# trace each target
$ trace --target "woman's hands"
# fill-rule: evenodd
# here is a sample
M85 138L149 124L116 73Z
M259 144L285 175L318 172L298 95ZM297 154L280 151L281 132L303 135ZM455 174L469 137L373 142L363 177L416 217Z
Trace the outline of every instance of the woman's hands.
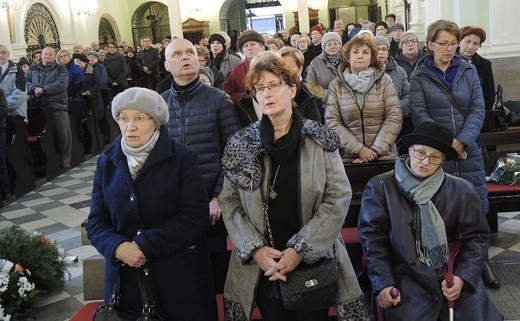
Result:
M256 250L253 255L254 259L265 272L264 275L269 277L270 281L280 280L284 281L288 280L286 274L294 270L302 260L302 257L292 248L287 248L282 252L267 246L264 246Z
M222 213L218 203L218 199L217 197L213 197L209 204L210 218L211 225L215 225L216 223L220 218Z
M395 287L393 286L389 286L380 291L380 292L377 297L377 302L380 307L384 309L391 308L389 307L395 306L401 302L401 297L400 293L394 298L391 293L391 290Z
M115 253L115 257L126 264L132 267L139 267L147 262L146 258L144 254L136 243L127 241L120 244L116 249Z
M358 154L358 158L357 158L351 162L357 164L364 163L376 160L378 157L378 153L373 150L364 146L359 152Z
M465 150L464 151L465 146L463 143L453 138L452 147L457 151L459 158L463 160L467 158L467 154Z
M464 280L459 277L455 275L453 277L453 285L450 287L447 286L447 283L444 279L442 282L442 288L443 294L448 301L453 301L459 298L460 294L461 291L464 285Z

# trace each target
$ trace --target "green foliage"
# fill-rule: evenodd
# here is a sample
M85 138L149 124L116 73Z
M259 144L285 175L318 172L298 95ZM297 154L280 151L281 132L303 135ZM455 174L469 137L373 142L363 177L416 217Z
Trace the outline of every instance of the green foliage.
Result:
M62 290L64 286L63 276L65 271L65 266L60 256L56 244L46 236L21 229L20 227L11 227L0 229L0 259L5 259L17 265L15 270L10 272L9 286L6 292L0 293L1 305L6 312L14 316L30 306L43 293ZM26 284L24 277L30 283L34 283L35 289L31 291L27 291L27 295L21 297L17 294L20 284L16 285L22 277L22 283Z

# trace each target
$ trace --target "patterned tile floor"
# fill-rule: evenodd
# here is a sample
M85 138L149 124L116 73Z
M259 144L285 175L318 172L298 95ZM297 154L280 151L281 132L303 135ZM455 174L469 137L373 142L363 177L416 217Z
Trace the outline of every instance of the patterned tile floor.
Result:
M0 208L0 228L8 226L17 225L25 229L34 230L47 234L61 246L67 255L79 256L79 263L67 267L68 273L64 291L49 295L38 302L37 306L31 313L34 319L40 321L59 321L68 320L81 306L90 301L85 301L83 295L83 269L82 260L97 255L97 251L91 246L82 246L80 226L82 221L87 217L89 211L92 180L97 158L90 160L21 197L4 208ZM489 252L492 262L496 264L507 263L520 263L520 212L499 213L499 233L493 237Z

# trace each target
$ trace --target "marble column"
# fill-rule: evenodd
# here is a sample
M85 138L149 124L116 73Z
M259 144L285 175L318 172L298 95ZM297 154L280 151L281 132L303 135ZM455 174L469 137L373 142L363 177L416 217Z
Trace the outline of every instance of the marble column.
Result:
M299 30L302 34L304 33L308 33L310 29L309 18L308 1L306 0L298 0L298 16Z
M179 0L167 0L168 13L170 26L170 32L172 37L176 37L183 38L182 21L180 11L180 7Z

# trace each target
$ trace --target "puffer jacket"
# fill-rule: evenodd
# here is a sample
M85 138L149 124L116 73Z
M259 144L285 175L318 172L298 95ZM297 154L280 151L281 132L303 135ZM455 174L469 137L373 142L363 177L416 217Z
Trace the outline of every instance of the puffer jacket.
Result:
M323 52L313 59L308 67L306 71L305 82L309 89L311 90L312 94L323 101L325 101L329 85L333 79L335 79L338 75L338 69L331 66L326 63L326 56L325 52ZM319 84L319 86L315 85Z
M221 157L228 137L241 128L240 122L233 104L228 95L221 90L213 87L205 86L199 80L190 88L183 91L177 90L173 87L161 94L168 105L170 118L166 126L169 131L170 137L183 144L191 147L199 153L199 167L210 199L219 195L222 189L223 179L221 168Z
M433 121L439 123L450 131L456 139L464 144L468 156L465 160L457 159L449 161L443 163L443 168L447 173L464 178L472 183L476 188L480 196L484 213L488 212L487 190L485 184L484 162L481 150L477 142L483 123L485 114L485 105L480 81L475 67L468 61L458 56L453 57L459 61L459 66L452 83L453 88L451 94L461 107L467 114L466 118L453 106L448 98L439 87L444 85L426 64L433 59L429 55L422 58L418 63L412 75L410 83L410 103L412 120L415 126L420 123L427 121Z
M26 83L25 74L21 67L17 66L13 61L9 61L8 68L0 78L0 89L2 89L6 97L9 115L14 116L22 116L27 123L27 96L25 91L26 87Z
M403 51L399 50L395 57L394 57L398 64L400 66L404 69L408 77L408 80L410 80L410 77L418 61L423 58L425 54L420 50L418 54L417 59L413 62L405 57L402 52Z
M336 131L340 139L340 145L343 150L343 162L351 162L358 157L359 151L364 147L370 148L377 152L380 160L395 160L398 155L395 142L402 126L402 116L399 99L391 78L382 70L376 69L370 81L364 96L364 106L358 106L355 92L345 81L343 74L347 64L342 64L339 69L340 75L331 82L325 105L325 123L327 127Z
M301 255L306 263L313 263L323 256L333 257L333 244L336 244L338 265L340 274L336 302L338 310L338 321L369 321L364 299L342 239L339 232L349 206L352 193L349 181L344 171L338 151L338 138L336 134L315 121L303 120L302 134L303 138L300 144L298 166L299 178L295 185L299 190L299 204L302 227L287 243L287 247L293 248ZM255 290L262 268L252 259L255 250L267 244L264 237L265 229L263 210L264 203L261 190L268 190L269 179L263 179L269 176L272 170L271 161L260 139L260 121L231 136L222 162L226 177L224 187L219 199L225 224L234 245L232 253L224 291L225 307L225 319L232 321L248 321L255 301Z
M27 95L35 96L34 90L38 87L42 88L44 90L44 94L39 97L33 97L33 105L40 107L48 107L54 110L68 110L68 97L67 90L69 79L67 69L63 66L56 62L49 66L45 66L40 62L39 64L31 66L31 67L26 77Z
M396 60L393 57L389 56L385 67L385 71L391 78L395 88L398 96L400 100L401 109L403 116L409 116L410 112L409 107L409 82L405 70L397 64Z

